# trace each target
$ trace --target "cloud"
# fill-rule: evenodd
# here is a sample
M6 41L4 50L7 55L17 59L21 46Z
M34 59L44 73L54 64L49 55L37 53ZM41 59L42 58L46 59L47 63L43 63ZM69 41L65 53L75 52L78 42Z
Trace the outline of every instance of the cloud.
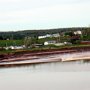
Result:
M4 12L11 11L15 10L13 11L17 10L16 11L20 10L24 10L36 8L50 7L53 6L67 4L71 4L84 3L90 2L90 0L0 0L0 11L6 11Z
M50 7L38 8L30 10L24 10L14 11L8 12L4 12L0 14L0 22L5 21L5 20L8 21L10 20L14 22L15 20L15 22L18 21L16 22L24 20L24 21L26 20L35 21L39 20L37 21L43 20L62 19L66 18L69 19L67 18L80 17L78 18L88 16L90 15L89 11L90 7L88 3L86 6L84 4L80 4L74 5L70 4L72 5L59 5Z
M0 3L11 3L14 2L12 3L24 1L22 0L0 0Z
M8 25L7 28L10 24L11 26L12 24L13 28L17 26L18 24L18 29L20 29L22 25L24 25L23 28L27 28L27 24L29 28L29 24L30 26L30 28L40 28L40 27L44 28L47 27L45 28L51 27L51 29L54 25L54 27L58 26L62 26L62 27L66 26L85 25L88 23L89 25L90 18L90 14L89 9L90 11L90 5L89 5L90 3L86 2L85 1L85 0L82 1L84 2L82 2L75 0L69 0L69 2L68 2L65 0L36 0L38 1L34 0L14 0L16 1L12 0L10 0L8 1L10 2L6 2L9 0L3 0L4 1L0 1L4 3L5 1L7 8L2 5L1 7L1 2L0 5L1 8L3 6L2 10L0 10L0 25L2 25L4 30L4 25ZM16 3L13 3L11 6L11 1L12 2L14 2ZM10 3L10 4L8 4L6 3ZM75 2L77 3L74 3ZM40 26L41 25L43 26Z

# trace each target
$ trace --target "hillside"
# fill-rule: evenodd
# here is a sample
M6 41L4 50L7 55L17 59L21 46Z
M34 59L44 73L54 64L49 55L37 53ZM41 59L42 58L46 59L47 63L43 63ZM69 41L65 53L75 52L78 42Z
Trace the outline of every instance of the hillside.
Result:
M84 27L79 27L75 28L64 28L50 29L36 30L27 30L12 32L14 31L10 32L0 32L0 40L12 39L10 40L14 39L17 40L22 39L26 36L37 37L37 36L41 36L47 34L59 33L64 32L73 31L80 30L85 33L86 32L90 33L90 28Z

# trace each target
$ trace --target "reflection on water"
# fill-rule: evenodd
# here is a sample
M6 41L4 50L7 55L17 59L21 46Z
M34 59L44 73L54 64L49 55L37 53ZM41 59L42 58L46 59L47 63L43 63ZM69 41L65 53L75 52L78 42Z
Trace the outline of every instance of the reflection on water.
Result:
M82 61L65 62L48 63L42 64L38 64L23 66L19 67L3 68L0 69L0 90L90 90L90 63L88 62L84 62L84 60L80 60Z

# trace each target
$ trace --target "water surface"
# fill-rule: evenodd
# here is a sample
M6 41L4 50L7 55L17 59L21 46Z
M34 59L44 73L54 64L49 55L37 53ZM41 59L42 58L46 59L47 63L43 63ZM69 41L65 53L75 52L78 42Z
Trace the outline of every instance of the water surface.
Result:
M25 66L19 67L4 68L0 68L0 90L90 90L90 62L84 62L82 59L81 61L69 62L61 62L41 64L37 64Z

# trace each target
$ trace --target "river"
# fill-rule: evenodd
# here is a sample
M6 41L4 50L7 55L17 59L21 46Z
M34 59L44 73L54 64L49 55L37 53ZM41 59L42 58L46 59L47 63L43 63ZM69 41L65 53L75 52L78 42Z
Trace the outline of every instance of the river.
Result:
M55 62L51 63L37 64L30 65L18 67L0 68L0 90L90 90L90 63L88 62L84 62L82 59L81 61L65 62Z

